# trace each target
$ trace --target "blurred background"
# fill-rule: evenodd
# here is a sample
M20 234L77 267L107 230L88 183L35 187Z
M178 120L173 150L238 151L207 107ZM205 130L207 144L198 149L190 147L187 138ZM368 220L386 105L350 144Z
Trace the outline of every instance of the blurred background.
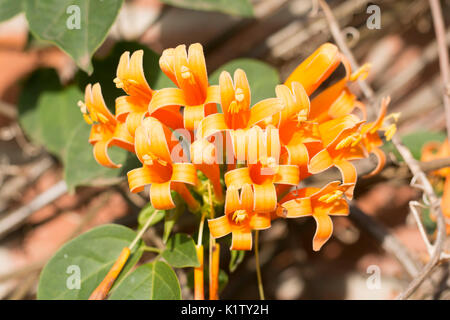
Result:
M143 195L131 195L124 178L98 175L93 183L66 184L65 162L38 138L37 115L30 110L39 103L43 85L48 85L56 78L61 87L74 83L81 88L89 79L66 53L50 43L38 40L30 33L25 15L21 13L0 23L0 299L34 299L41 269L57 249L68 240L93 227L107 223L119 223L135 228L140 209L149 200ZM411 276L394 253L405 249L414 265L427 263L428 253L408 208L408 202L421 196L419 191L409 186L410 177L404 166L387 146L389 164L380 176L375 178L358 180L355 204L371 220L362 223L358 216L334 218L334 235L320 252L312 252L311 240L315 229L314 219L276 220L271 229L261 234L261 265L266 297L270 299L392 299L410 282ZM214 11L197 10L171 6L155 0L126 0L104 43L94 54L94 70L104 68L110 71L101 82L112 82L120 53L129 48L147 47L159 54L166 48L200 41L204 48L209 73L231 60L244 57L262 60L278 71L282 82L296 66L324 42L333 41L326 20L314 0L252 0L253 16L242 16ZM398 134L418 159L424 142L445 139L445 121L436 41L428 0L389 0L375 1L338 0L328 1L358 62L373 64L367 80L374 89L377 97L391 96L390 112L401 112ZM233 273L228 270L229 253L224 249L222 261L229 280L221 294L222 299L256 299L258 295L253 255L249 252ZM444 263L434 270L430 281L421 286L415 298L450 299L449 266ZM375 4L380 10L380 28L369 28L367 7ZM184 215L176 225L176 230L192 233L197 223L192 216ZM442 0L441 4L447 28L446 39L450 44L450 0ZM423 216L432 239L435 226L431 217ZM381 287L368 285L375 272L380 274ZM385 240L394 236L396 246L387 251ZM53 103L72 104L64 98L53 97ZM148 237L155 237L163 226L157 225ZM357 84L351 88L364 101ZM193 298L188 289L183 292L185 298ZM307 183L320 183L320 177Z

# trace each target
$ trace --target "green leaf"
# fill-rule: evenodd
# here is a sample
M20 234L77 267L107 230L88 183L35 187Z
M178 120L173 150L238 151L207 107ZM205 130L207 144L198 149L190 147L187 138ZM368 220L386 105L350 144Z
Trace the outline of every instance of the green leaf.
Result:
M147 203L141 210L138 217L139 229L141 229L146 223L151 216L155 211L156 209L150 204L152 203ZM152 226L156 224L165 218L166 212L165 210L157 210L157 212L153 218L149 226Z
M179 233L170 238L167 244L166 249L162 252L162 256L168 263L174 267L178 268L191 267L196 267L200 266L197 255L196 250L195 244L193 240L189 235L185 234Z
M18 103L19 123L29 138L35 143L43 145L44 141L42 130L43 129L39 122L39 109L40 101L44 98L46 93L56 92L62 88L58 75L54 69L38 69L30 75L30 77L25 81L19 97ZM74 103L74 107L76 110L76 100Z
M280 79L276 69L265 63L254 59L240 58L241 59L236 59L229 62L219 68L212 73L209 79L211 84L218 84L221 71L226 71L230 73L233 78L234 71L239 68L245 71L250 85L251 93L251 103L252 105L264 99L268 98L275 97L275 87L280 83Z
M61 248L57 252L48 262L41 273L40 278L37 295L38 299L52 299L61 300L88 299L93 290L98 286L119 256L122 249L130 244L137 235L134 231L126 227L119 225L110 224L97 227L68 242ZM131 268L137 263L142 254L143 241L139 241L137 245L133 250L128 260L115 284L118 285ZM77 275L73 270L78 269L80 278L79 288L71 287L75 283L73 281Z
M115 147L108 148L108 153L113 161L124 165L120 168L116 169L107 168L102 166L96 162L93 156L92 146L88 142L91 127L82 121L67 142L67 148L64 166L64 174L65 180L70 190L73 190L76 186L85 185L109 185L117 183L125 179L126 174L129 170L137 167L139 163L135 155L125 150Z
M242 262L245 256L246 251L240 250L230 250L231 254L231 257L229 265L229 270L230 272L234 272L236 269Z
M441 142L445 140L446 136L443 132L428 131L422 130L417 131L403 136L401 138L402 143L410 150L415 159L420 160L423 146L427 143L433 141L437 141ZM403 159L394 146L392 142L388 142L383 145L383 150L387 152L391 152L394 154L398 161L403 161Z
M111 50L107 56L103 58L94 57L92 62L94 70L91 76L81 70L76 74L75 78L81 90L84 90L87 84L99 82L102 88L102 92L107 106L113 110L115 103L115 98L126 94L122 89L117 88L113 81L116 76L116 72L120 57L125 51L129 51L131 55L135 51L140 50L144 50L143 63L144 73L148 82L152 89L160 89L166 87L174 87L174 85L166 75L160 70L159 63L159 55L145 46L135 42L118 42Z
M3 21L7 20L13 17L18 14L22 11L22 0L0 0L0 22Z
M209 11L216 11L232 15L242 16L247 17L251 17L254 15L252 6L249 0L161 0L161 2L178 7L196 10Z
M38 107L38 123L41 128L42 135L44 146L51 152L57 155L61 158L64 158L65 153L67 146L67 142L71 137L79 125L81 120L80 111L76 104L80 100L84 99L83 95L78 88L73 85L64 90L53 92L44 92L39 100Z
M161 261L157 261L152 263L146 264L139 267L125 278L116 288L112 293L109 299L112 300L181 300L181 289L175 273L167 263Z
M109 30L116 18L121 7L123 0L110 0L106 1L90 0L49 0L43 1L29 0L25 0L24 4L24 8L31 32L39 39L50 41L54 43L73 58L79 67L87 72L92 73L91 57L105 39Z

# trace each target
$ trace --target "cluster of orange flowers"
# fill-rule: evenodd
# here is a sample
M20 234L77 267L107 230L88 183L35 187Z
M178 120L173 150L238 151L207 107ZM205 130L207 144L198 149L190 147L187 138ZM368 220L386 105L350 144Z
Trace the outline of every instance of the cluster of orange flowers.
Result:
M232 250L248 250L252 249L252 231L270 228L272 219L312 216L318 225L313 240L313 250L319 250L331 236L333 228L331 216L348 215L348 205L344 197L351 199L358 174L351 160L364 158L373 152L378 158L378 166L370 175L376 174L385 164L385 154L378 148L383 144L378 132L382 130L388 141L396 131L395 124L386 124L385 120L396 115L385 117L388 99L383 100L380 114L377 120L368 124L365 120L365 107L348 88L349 83L367 75L367 64L353 73L347 60L333 44L326 43L300 64L284 83L275 87L275 97L251 104L251 90L245 71L237 69L232 77L226 70L221 73L218 86L209 84L203 50L201 44L191 44L188 49L183 45L164 51L159 61L161 70L172 80L176 87L152 90L146 80L143 69L143 51L125 52L121 57L114 82L118 88L122 88L127 94L116 99L115 115L105 106L99 83L86 86L85 102L78 103L84 118L92 127L89 142L94 145L94 158L103 166L114 168L120 167L108 157L107 148L114 145L136 153L143 166L127 173L131 192L140 192L150 184L150 201L156 209L166 210L175 207L170 190L176 191L186 202L191 211L199 210L202 206L192 193L201 190L198 169L206 176L213 186L215 204L224 202L224 215L208 221L211 235L216 238L232 233ZM338 168L342 175L342 182L332 181L322 188L299 187L300 182L308 176L322 172L332 167ZM347 72L344 77L322 91L316 89L337 69L341 63ZM190 143L190 149L182 148L174 133L179 131L184 141ZM360 118L352 112L359 108ZM224 191L221 178L223 171Z

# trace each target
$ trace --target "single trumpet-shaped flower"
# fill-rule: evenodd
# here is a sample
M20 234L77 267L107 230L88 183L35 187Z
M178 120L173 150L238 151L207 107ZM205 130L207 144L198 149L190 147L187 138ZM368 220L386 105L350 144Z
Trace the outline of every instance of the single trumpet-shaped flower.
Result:
M327 121L319 125L319 129L324 149L317 153L310 161L308 165L308 171L312 174L316 174L334 166L340 170L343 179L343 183L352 184L352 187L348 188L346 194L349 199L352 199L353 195L354 184L356 184L357 176L356 168L348 160L360 159L365 157L364 150L359 143L363 137L360 131L361 126L364 121L360 121L355 115L348 115L343 117Z
M333 230L333 224L330 216L344 216L348 215L349 211L348 205L343 196L349 188L353 187L353 184L341 184L337 181L333 181L322 188L308 187L292 191L281 200L280 205L277 209L277 215L286 218L294 218L312 216L315 220L317 225L315 234L313 238L313 251L319 251L324 244L328 241L332 234Z
M220 102L218 86L209 86L206 65L202 46L198 42L189 46L189 51L187 54L185 45L178 46L174 49L172 48L164 50L160 59L160 65L161 69L174 83L179 88L167 88L159 90L155 93L149 105L149 112L151 117L161 109L178 110L180 106L184 106L183 114L184 128L191 131L197 128L198 123L207 115L217 112L216 104Z
M134 139L129 133L125 125L117 121L113 114L110 112L105 103L102 94L100 84L97 83L92 86L91 84L87 85L85 89L85 102L79 101L78 103L84 119L88 124L92 125L89 141L94 147L93 152L95 160L103 166L111 168L119 168L122 164L115 164L110 158L107 151L109 147L114 145L134 153Z
M194 185L197 183L197 175L195 166L190 163L173 163L171 156L171 151L177 143L170 138L172 134L169 128L160 123L156 118L149 117L144 119L142 125L137 128L135 136L135 147L136 153L143 166L128 172L128 181L131 192L138 192L143 191L145 185L150 185L150 200L154 208L162 210L171 209L175 207L170 191L174 190L182 196L191 210L195 211L199 208L199 204L193 197L187 188L185 184Z
M130 133L133 137L137 127L141 124L144 117L148 115L148 106L154 93L146 80L143 68L143 50L138 50L133 53L130 59L130 54L128 51L123 53L119 61L116 74L114 81L117 87L123 89L128 95L116 98L116 118L121 122L125 122ZM175 129L182 127L183 123L181 114L178 109L169 109L158 110L152 116L156 118L169 127Z
M223 113L217 113L210 115L201 121L199 125L199 130L197 133L197 138L205 138L212 135L217 132L231 130L245 130L259 124L264 120L281 111L283 107L280 100L276 98L271 98L263 100L257 103L251 108L251 100L250 87L245 73L242 69L237 69L234 74L234 83L229 73L225 71L222 72L219 79L220 99Z
M257 212L264 212L268 213L273 211L276 209L277 201L277 196L275 184L294 186L298 184L300 175L298 166L294 165L279 165L274 157L262 157L254 164L248 164L248 167L243 167L226 172L224 177L227 188L232 187L239 188L247 184L251 185L253 188L254 200L254 210Z
M225 204L225 212L223 216L213 219L208 220L209 229L213 238L219 238L232 233L232 242L230 250L252 250L252 230L261 230L269 228L271 225L270 213L260 213L255 211L253 190L251 184L244 184L239 196L239 188L232 186L227 188Z

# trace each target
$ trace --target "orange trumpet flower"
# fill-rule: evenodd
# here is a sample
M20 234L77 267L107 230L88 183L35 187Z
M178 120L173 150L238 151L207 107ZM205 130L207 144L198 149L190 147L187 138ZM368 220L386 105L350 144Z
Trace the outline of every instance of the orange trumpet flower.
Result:
M282 199L281 204L277 209L277 215L287 218L293 218L311 216L315 219L317 226L313 241L313 251L319 251L332 235L333 229L333 224L330 216L346 216L349 212L348 204L343 196L354 184L342 184L338 181L334 181L321 188L308 187L292 191Z
M107 151L109 147L114 145L134 153L134 140L124 125L117 121L113 114L110 112L105 103L102 94L100 84L96 82L93 86L90 84L85 87L85 102L79 101L78 104L83 115L84 120L92 126L89 141L94 146L93 151L95 160L103 166L111 168L119 168L122 164L115 164L110 158Z
M230 250L252 250L252 230L261 230L269 228L271 225L270 213L257 213L254 209L254 196L251 184L244 184L239 196L239 188L232 186L228 187L226 194L225 207L225 214L218 218L207 220L211 234L215 238L219 238L232 233L232 242Z
M285 85L290 86L294 82L298 82L302 85L308 96L310 96L333 72L339 66L341 55L337 47L329 42L322 45L305 60L293 71L285 82Z
M242 69L237 69L234 74L234 83L229 73L225 71L222 72L219 79L220 97L222 109L223 113L216 113L208 116L201 121L199 125L199 130L197 133L197 138L205 138L211 136L217 132L231 130L235 131L241 129L240 136L247 129L259 124L273 115L281 111L283 107L280 100L276 98L271 98L260 101L250 108L251 102L250 87L245 73Z
M136 154L143 165L142 167L129 171L127 175L130 189L131 192L139 192L143 190L145 185L150 185L150 198L153 208L164 210L170 209L175 207L170 191L174 190L182 196L191 210L195 211L199 208L199 204L193 197L185 185L186 184L195 185L197 182L197 176L195 166L190 163L173 163L171 156L171 152L176 143L171 138L172 133L169 128L160 123L157 119L150 117L144 119L142 125L136 129L135 144Z
M183 114L184 128L188 130L193 131L204 117L210 114L217 112L216 104L220 102L218 86L209 86L205 60L201 44L196 43L189 46L189 51L187 54L185 45L179 45L174 49L172 48L164 50L160 59L160 66L162 71L176 84L178 88L167 88L156 91L148 107L150 115L152 116L161 109L172 110L178 110L180 106L184 106Z
M133 137L137 127L141 124L144 117L148 115L148 106L153 96L154 92L150 87L145 77L143 67L143 50L139 50L130 55L128 51L123 53L119 61L117 69L117 77L113 80L118 88L122 88L128 95L116 98L116 117L121 122L125 122L130 133ZM174 129L182 127L183 123L181 113L177 110L170 109L157 111L152 115L166 125Z
M282 149L281 162L289 164L298 165L300 169L301 179L308 177L307 165L312 156L322 149L322 145L317 123L309 121L310 105L309 99L301 84L297 82L291 82L292 90L283 84L276 87L276 91L277 97L281 100L284 107L280 114L278 126L280 139ZM277 121L275 115L273 120Z
M369 63L364 65L353 74L350 65L346 57L341 54L340 57L341 61L345 68L346 74L343 78L328 88L324 90L313 99L311 101L311 110L310 119L321 123L325 121L351 114L355 108L360 109L363 115L363 119L366 119L366 110L365 106L362 102L358 101L356 96L347 87L348 83L353 82L359 79L364 79L367 77L370 67Z
M322 172L331 167L336 166L340 171L343 178L343 183L355 185L357 178L356 168L348 161L351 160L364 158L364 150L359 143L363 137L361 136L360 128L364 121L360 121L355 115L348 115L346 116L328 121L319 125L319 130L324 148L313 157L311 159L308 166L308 171L312 174L316 174ZM352 199L354 187L349 187L346 194L349 199Z
M269 213L276 209L277 201L277 196L275 184L287 185L294 186L298 184L300 175L298 166L294 165L279 165L274 158L270 157L260 158L257 163L248 165L248 167L239 168L226 172L224 177L227 188L233 187L235 188L239 188L247 184L251 185L253 189L254 198L253 202L255 211Z

